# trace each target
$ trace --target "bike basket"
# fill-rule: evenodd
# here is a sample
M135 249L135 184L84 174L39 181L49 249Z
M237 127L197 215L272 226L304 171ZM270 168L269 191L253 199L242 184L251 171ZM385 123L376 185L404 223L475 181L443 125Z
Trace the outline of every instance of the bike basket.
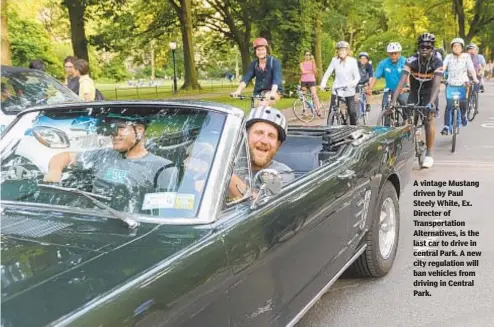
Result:
M455 95L459 96L459 99L466 99L466 88L462 86L448 86L446 89L446 98L449 99L454 99L454 97Z

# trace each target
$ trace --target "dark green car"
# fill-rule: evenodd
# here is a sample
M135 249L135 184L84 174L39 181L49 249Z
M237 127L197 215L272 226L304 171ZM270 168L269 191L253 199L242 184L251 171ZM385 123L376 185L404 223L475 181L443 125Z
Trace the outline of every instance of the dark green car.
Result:
M281 188L281 174L266 169L252 176L246 138L244 112L234 107L204 102L141 102L76 103L24 110L4 134L1 145L1 268L2 300L1 323L4 327L62 326L293 326L344 271L362 276L380 277L386 275L395 261L400 224L399 197L410 178L414 150L410 126L396 129L348 126L332 127L290 127L287 139L275 158L292 169L297 179ZM108 160L115 146L115 134L107 129L109 116L121 119L146 118L145 146L154 161L139 168L121 169L131 158ZM76 159L64 171L60 182L48 183L44 178L58 157L73 153ZM242 199L232 199L227 191L233 172L250 186ZM81 146L89 137L97 147L89 149Z

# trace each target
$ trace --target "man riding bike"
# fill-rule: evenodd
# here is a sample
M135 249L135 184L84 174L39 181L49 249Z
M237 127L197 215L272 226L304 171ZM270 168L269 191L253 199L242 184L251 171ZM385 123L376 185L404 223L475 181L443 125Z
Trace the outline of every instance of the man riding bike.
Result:
M376 71L373 78L371 78L367 92L369 96L372 94L372 90L377 80L384 76L386 84L384 87L390 91L384 92L382 103L383 108L388 105L389 94L393 94L397 87L401 77L401 74L406 62L406 58L401 55L402 48L399 42L390 42L387 47L388 58L381 61L377 67ZM407 89L403 89L398 99L399 104L406 104L408 95Z
M240 83L236 91L231 93L232 98L240 95L242 91L250 82L254 77L256 78L253 93L254 96L260 96L264 95L266 99L260 102L261 105L270 105L274 102L269 98L273 98L275 102L279 100L283 91L281 65L279 60L269 55L268 43L265 38L258 38L253 41L253 46L257 59L251 62Z
M401 78L392 100L393 107L410 75L410 93L407 103L419 106L427 106L429 110L429 119L425 126L426 134L426 143L427 149L423 164L423 168L429 168L433 166L433 161L432 152L434 144L435 133L434 122L434 110L437 115L437 105L441 79L443 74L442 65L442 61L434 55L435 35L428 33L423 33L418 38L418 47L419 51L408 59L402 72Z
M475 88L476 93L477 92L484 92L483 79L482 77L484 73L483 71L486 65L486 61L483 55L479 54L479 49L477 45L473 43L472 43L467 46L467 51L470 55L474 66L477 77L480 82Z
M357 114L355 106L355 89L360 80L360 75L357 62L355 58L349 56L350 47L347 41L339 41L336 46L337 50L337 56L332 58L330 64L323 77L319 88L323 91L326 87L327 82L332 73L335 72L335 79L333 85L333 93L331 99L331 108L335 104L337 95L334 89L345 87L347 88L341 93L345 101L350 118L350 125L357 125Z
M453 100L447 95L453 92L458 92L462 95L460 103L462 125L466 126L468 122L466 115L466 98L467 88L466 86L469 82L468 73L472 76L475 83L479 82L477 78L473 63L469 55L463 52L464 44L464 40L461 38L454 38L451 42L452 53L447 55L443 63L443 68L444 72L447 77L446 99L447 101L446 110L444 116L444 126L441 132L442 135L448 135L452 130L452 123L451 119L452 115Z
M356 89L356 93L364 92L364 86L368 84L370 80L373 76L373 69L372 64L369 63L369 54L366 52L361 52L358 56L359 60L358 62L358 66L360 74L360 80ZM366 110L370 112L370 104L366 103Z

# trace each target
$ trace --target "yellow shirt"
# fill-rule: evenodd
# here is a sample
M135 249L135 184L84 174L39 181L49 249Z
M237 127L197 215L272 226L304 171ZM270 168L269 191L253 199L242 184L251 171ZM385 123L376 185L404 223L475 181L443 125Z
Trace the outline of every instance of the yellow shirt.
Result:
M79 97L85 101L93 101L95 100L96 90L95 85L93 81L89 76L90 75L81 75L79 79Z

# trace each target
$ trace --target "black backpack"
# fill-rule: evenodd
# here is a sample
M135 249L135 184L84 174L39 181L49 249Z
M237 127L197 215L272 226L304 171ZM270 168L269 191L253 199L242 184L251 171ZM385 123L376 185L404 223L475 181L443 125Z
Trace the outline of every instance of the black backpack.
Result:
M97 89L95 91L95 101L99 101L106 100L102 93Z

